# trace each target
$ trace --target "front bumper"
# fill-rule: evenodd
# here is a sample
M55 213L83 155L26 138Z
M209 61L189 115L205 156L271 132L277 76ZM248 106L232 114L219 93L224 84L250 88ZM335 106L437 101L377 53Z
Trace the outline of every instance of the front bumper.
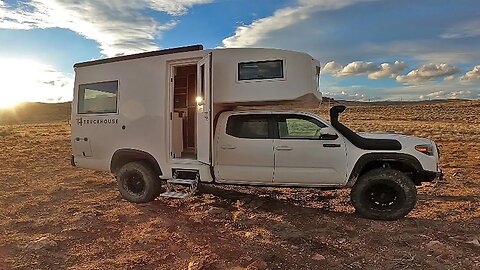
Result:
M431 182L435 180L442 181L444 181L444 175L443 170L439 169L440 170L435 172L433 171L424 171L420 172L420 176L421 182Z

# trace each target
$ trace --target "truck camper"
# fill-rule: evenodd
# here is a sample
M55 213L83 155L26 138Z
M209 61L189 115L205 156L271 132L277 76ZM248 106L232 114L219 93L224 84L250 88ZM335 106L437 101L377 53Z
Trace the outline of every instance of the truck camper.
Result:
M255 48L217 49L204 50L201 45L196 45L98 60L75 64L74 99L72 103L72 165L113 173L116 177L120 194L128 201L139 203L150 202L158 197L183 198L193 195L200 183L235 184L266 186L313 187L352 187L351 200L358 212L365 217L376 219L396 219L404 216L413 209L416 201L416 185L442 175L438 165L439 152L434 142L425 139L392 134L356 134L338 121L339 114L346 108L337 106L331 109L331 123L315 115L304 112L279 110L251 109L251 106L288 103L307 100L322 101L319 89L320 62L306 53L275 49Z

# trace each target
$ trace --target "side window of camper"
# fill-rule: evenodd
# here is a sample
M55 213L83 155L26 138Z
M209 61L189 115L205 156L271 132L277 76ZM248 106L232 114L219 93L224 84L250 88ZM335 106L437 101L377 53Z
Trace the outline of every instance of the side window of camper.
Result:
M118 81L112 81L108 82L101 82L97 83L83 84L79 85L78 98L78 114L94 114L113 113L117 113L117 103L118 85Z
M238 63L238 81L256 80L271 79L279 79L284 78L284 60L273 60L271 61L245 62Z
M227 134L238 138L255 139L269 139L269 119L267 115L233 115L228 118L226 132Z

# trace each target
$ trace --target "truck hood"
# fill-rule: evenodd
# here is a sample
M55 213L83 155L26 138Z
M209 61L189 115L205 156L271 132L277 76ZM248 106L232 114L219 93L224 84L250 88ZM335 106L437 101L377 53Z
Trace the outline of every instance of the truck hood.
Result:
M412 136L402 135L403 134L389 133L364 133L362 132L357 134L365 138L376 139L392 139L397 140L403 144L407 143L426 144L433 144L433 142L429 139Z

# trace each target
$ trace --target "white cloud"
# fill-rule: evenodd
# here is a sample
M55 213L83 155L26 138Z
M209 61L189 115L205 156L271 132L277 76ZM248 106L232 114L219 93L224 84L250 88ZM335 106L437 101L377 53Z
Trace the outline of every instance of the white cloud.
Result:
M430 63L421 66L417 69L410 71L407 75L397 76L396 81L400 83L413 83L424 82L432 80L437 78L450 76L458 73L459 69L451 65L445 63L439 64Z
M354 61L345 66L342 70L335 74L335 76L340 77L354 76L364 74L366 74L378 71L378 67L372 62Z
M389 77L394 78L404 70L408 67L403 61L397 61L393 64L386 63L382 63L380 66L376 66L373 62L355 61L350 63L343 67L334 61L331 61L326 64L323 69L324 72L329 73L336 77L345 77L361 75L368 74L368 78L375 80Z
M323 93L323 96L333 98L336 100L365 101L370 101L371 99L366 94L359 92L353 91L343 90L339 92L327 92Z
M453 75L449 75L451 76L446 76L444 79L444 81L451 81L455 79L455 76Z
M73 80L73 76L65 74L56 70L51 66L30 60L14 59L0 59L0 74L2 74L0 81L0 105L6 105L18 102L28 101L37 102L58 102L67 101L72 99Z
M469 81L480 80L480 65L478 65L473 68L473 69L469 71L463 76L461 78L462 81Z
M331 62L326 63L322 70L324 72L332 74L336 74L337 73L343 69L343 67L334 61L329 61Z
M475 37L480 36L480 20L476 19L478 20L474 20L460 23L448 29L447 30L446 32L441 35L442 38L447 39L455 39L462 38Z
M0 28L17 29L52 28L57 27L71 30L89 39L94 40L99 43L102 53L107 56L133 53L158 49L155 39L159 37L165 31L175 27L176 23L175 19L161 23L141 12L147 9L162 12L172 15L182 15L191 7L196 4L210 3L214 0L132 0L128 1L106 0L85 0L73 1L49 0L31 0L20 4L16 7L7 6L2 0L0 4Z
M479 99L480 97L480 91L471 90L467 90L449 91L441 90L443 91L437 91L424 95L419 96L419 99L423 100L440 99Z
M214 0L150 0L145 2L149 3L149 7L153 9L158 11L162 11L166 12L171 15L182 15L186 13L188 9L195 5L211 3ZM133 2L144 2L145 1L137 0ZM131 2L133 1L124 1L127 2ZM119 1L114 1L117 2Z
M394 78L400 74L401 72L407 68L407 65L402 61L394 61L396 62L392 65L388 63L382 63L377 71L373 72L368 75L368 78L375 80L383 78Z
M262 40L268 38L271 33L299 23L300 22L309 19L314 13L331 10L337 10L356 3L360 2L375 1L373 0L324 0L320 1L316 0L298 0L298 6L294 7L289 7L277 10L272 16L267 17L256 20L248 25L239 26L236 30L234 35L223 40L223 45L226 47L245 47L257 45Z

